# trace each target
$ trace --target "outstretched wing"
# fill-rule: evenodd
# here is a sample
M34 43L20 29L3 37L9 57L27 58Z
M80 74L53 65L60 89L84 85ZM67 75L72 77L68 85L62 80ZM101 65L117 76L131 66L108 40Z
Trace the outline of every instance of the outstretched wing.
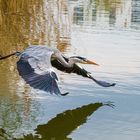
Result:
M62 95L58 87L56 80L57 80L57 76L56 76L55 72L51 71L52 70L45 72L43 72L39 74L35 72L35 71L31 66L28 61L21 58L20 59L17 63L17 67L19 74L26 82L28 84L32 87L36 89L38 89L48 92L52 94L57 94L57 95L61 94Z
M90 72L86 71L85 69L81 67L76 64L73 65L73 67L67 67L63 66L61 62L58 60L56 59L51 61L52 66L56 68L61 71L68 73L75 73L84 77L90 78L91 79L99 85L105 87L115 86L115 83L111 83L104 81L100 81L96 79L92 76ZM68 63L68 58L64 57L64 58Z

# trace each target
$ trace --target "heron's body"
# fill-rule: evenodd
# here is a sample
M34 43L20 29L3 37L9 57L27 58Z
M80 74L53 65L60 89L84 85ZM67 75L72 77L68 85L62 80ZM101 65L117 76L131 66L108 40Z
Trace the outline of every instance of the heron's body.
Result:
M21 59L28 61L28 62L30 65L35 71L37 73L50 72L48 71L52 70L52 66L50 62L51 62L52 55L53 55L58 52L55 48L51 48L41 45L40 46L36 45L31 45L33 46L30 46L22 53L20 57L21 57Z
M38 89L43 90L52 94L54 93L57 94L61 94L61 93L57 85L56 80L58 80L58 79L55 73L52 68L51 61L52 55L54 55L59 52L58 50L54 48L50 48L45 46L41 46L31 45L33 46L29 46L25 51L21 53L19 61L17 63L17 68L19 72L20 76L22 76L22 77L26 82L28 84L32 87L36 89Z
M54 48L51 48L44 45L31 45L19 55L20 57L19 61L17 63L17 67L19 74L26 82L28 84L33 88L43 90L52 94L65 95L68 93L62 94L61 93L58 87L57 82L58 78L53 69L53 67L57 68L57 69L67 73L75 73L91 79L101 86L106 87L114 86L116 84L111 84L107 82L97 80L91 76L91 74L87 71L81 67L76 64L79 63L90 64L99 65L94 62L86 59L87 58L79 57L81 56L66 57L63 55L61 53L58 49ZM0 58L1 60L13 55L17 54L15 53Z

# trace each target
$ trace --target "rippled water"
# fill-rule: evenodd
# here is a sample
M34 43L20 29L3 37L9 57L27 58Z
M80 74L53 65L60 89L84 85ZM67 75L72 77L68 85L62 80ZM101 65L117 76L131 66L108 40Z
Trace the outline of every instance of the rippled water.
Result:
M0 128L4 129L9 136L21 138L25 134L40 134L44 139L53 140L67 140L71 139L78 140L89 140L93 139L98 140L116 140L120 139L129 140L136 140L140 139L140 112L139 108L140 90L140 30L140 2L137 0L119 0L113 1L105 0L101 1L97 0L68 0L53 1L41 0L40 2L32 1L7 1L1 0L0 3L0 54L5 55L16 50L23 50L29 44L45 44L58 47L64 54L69 56L74 55L80 55L96 61L100 66L81 65L86 69L93 74L95 78L111 82L115 82L118 84L115 87L107 88L100 87L90 80L73 74L70 75L57 71L59 79L59 85L61 90L71 92L67 97L60 97L49 95L43 92L34 90L24 83L24 81L20 78L16 69L16 61L19 59L14 57L0 62ZM114 109L103 104L108 101L114 102L115 107ZM35 135L33 139L38 139ZM28 139L26 136L24 139Z

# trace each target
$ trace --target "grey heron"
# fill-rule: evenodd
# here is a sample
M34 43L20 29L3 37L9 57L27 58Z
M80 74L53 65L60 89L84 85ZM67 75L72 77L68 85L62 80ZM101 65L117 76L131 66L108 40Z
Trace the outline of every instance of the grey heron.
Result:
M98 64L83 57L79 56L66 57L56 48L46 47L48 46L42 45L30 45L30 46L20 53L21 52L16 52L9 55L3 57L1 56L0 60L4 59L16 54L20 57L17 63L17 69L19 73L19 74L25 81L28 84L32 87L36 89L39 89L52 94L63 95L67 95L68 93L61 94L63 93L61 93L57 84L57 80L58 80L57 76L53 68L54 67L59 70L68 73L75 73L84 77L91 79L99 85L105 87L115 86L115 83L110 83L103 81L96 80L91 74L91 73L87 71L76 63L90 64L97 65L99 65Z

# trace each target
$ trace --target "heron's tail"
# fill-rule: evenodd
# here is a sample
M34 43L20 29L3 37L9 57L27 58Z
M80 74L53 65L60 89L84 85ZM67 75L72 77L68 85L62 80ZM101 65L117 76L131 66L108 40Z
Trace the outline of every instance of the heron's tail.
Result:
M100 81L94 78L90 75L89 79L90 78L91 79L99 85L104 87L108 87L115 86L117 84L115 83L111 83L104 81Z
M6 59L14 55L18 56L22 53L17 51L15 52L5 56L1 56L0 54L0 60Z

